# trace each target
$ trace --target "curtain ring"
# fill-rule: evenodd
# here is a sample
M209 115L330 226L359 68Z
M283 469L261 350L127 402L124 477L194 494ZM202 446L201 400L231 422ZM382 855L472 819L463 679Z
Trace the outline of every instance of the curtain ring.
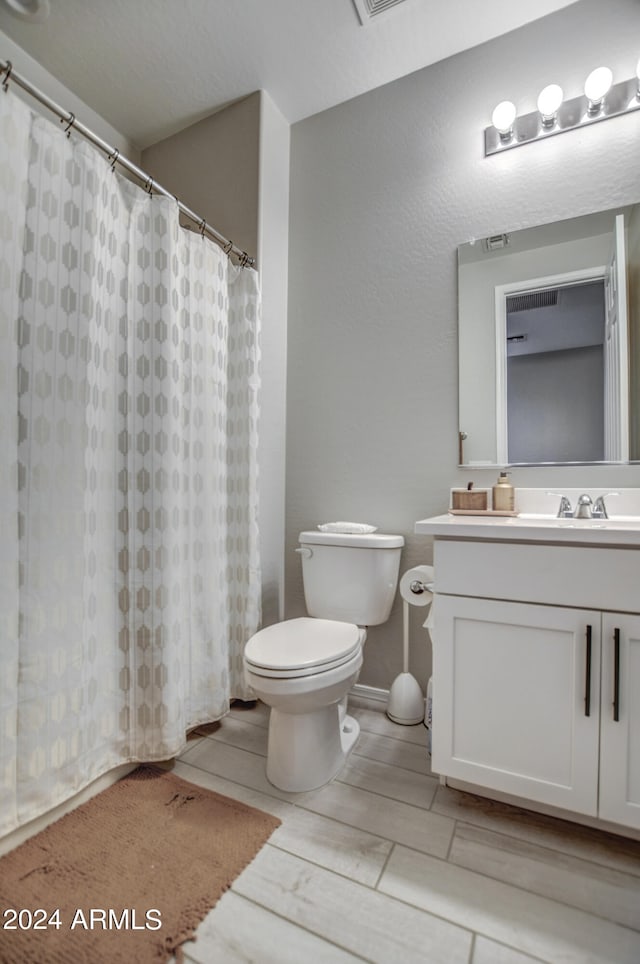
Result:
M223 247L223 249L224 253L229 257L231 253L233 248L233 243L230 239Z
M199 224L199 231L202 238L204 239L205 235L206 225L206 219L203 218Z
M110 163L111 172L115 171L115 166L118 160L120 152L119 149L114 149L108 156L108 160Z
M8 92L9 81L13 67L11 62L7 60L6 64L6 68L4 72L4 78L2 82L3 91Z
M144 188L151 198L153 195L153 191L154 179L150 176L145 183Z
M249 262L249 256L247 252L243 251L240 256L239 261L240 266L243 268L247 266Z
M70 138L70 131L74 124L76 119L74 113L70 112L67 122L67 126L65 128L65 132L68 138ZM61 118L61 123L64 123L64 118Z

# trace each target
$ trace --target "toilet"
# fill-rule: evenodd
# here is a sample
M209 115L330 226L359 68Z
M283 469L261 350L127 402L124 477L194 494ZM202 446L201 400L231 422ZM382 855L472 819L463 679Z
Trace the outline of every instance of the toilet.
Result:
M343 766L359 735L359 723L347 713L347 694L359 676L367 627L387 622L395 596L403 536L374 533L364 534L311 531L300 533L298 551L301 556L307 617L293 618L262 629L248 640L244 655L245 677L259 699L271 707L266 771L269 781L280 790L299 792L315 789L329 782Z

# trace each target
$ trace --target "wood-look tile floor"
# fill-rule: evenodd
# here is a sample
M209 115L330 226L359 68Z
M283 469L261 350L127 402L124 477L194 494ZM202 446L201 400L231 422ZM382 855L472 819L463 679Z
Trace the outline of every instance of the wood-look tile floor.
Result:
M332 784L306 794L288 794L273 787L265 777L268 709L259 703L254 709L234 708L225 719L192 737L173 770L183 778L280 816L283 823L198 928L197 939L184 945L186 961L202 964L245 962L284 964L365 961L386 964L524 964L536 961L552 964L640 964L640 843L439 786L429 768L424 727L394 725L376 705L351 701L349 711L359 719L362 733L348 763Z

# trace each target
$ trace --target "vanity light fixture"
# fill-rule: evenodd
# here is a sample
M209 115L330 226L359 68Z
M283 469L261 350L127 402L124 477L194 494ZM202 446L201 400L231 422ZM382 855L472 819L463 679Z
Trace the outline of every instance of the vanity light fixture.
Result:
M4 0L5 4L13 15L21 19L33 22L42 22L48 18L50 10L49 0Z
M540 114L542 126L546 130L553 128L557 119L557 112L563 101L563 92L561 87L556 84L551 84L544 88L539 95L537 103L538 110Z
M612 70L604 65L590 72L585 82L583 95L565 100L561 86L551 83L541 91L537 100L537 110L518 116L515 105L509 101L504 101L497 105L492 116L492 126L485 128L485 157L559 133L580 128L596 122L625 114L640 109L640 60L638 60L634 77L614 84Z
M613 74L609 67L598 67L590 73L585 82L584 89L584 93L588 100L588 105L587 112L590 117L597 115L603 107L604 99L611 88L613 80Z
M516 117L516 107L511 101L503 101L497 105L492 114L492 122L499 134L502 141L506 143L510 140L513 135L513 123Z

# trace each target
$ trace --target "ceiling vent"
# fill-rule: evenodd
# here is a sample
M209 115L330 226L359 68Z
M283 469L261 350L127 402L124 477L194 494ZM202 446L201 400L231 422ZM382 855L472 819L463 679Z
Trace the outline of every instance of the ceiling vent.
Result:
M402 3L407 2L407 0L353 0L358 16L362 25L365 26L381 14L388 12L392 8Z
M489 252L497 250L501 250L509 244L509 235L505 234L499 234L482 239L485 251Z
M507 312L510 313L536 309L541 308L553 307L557 305L559 292L557 288L529 292L519 295L509 296L507 299Z

